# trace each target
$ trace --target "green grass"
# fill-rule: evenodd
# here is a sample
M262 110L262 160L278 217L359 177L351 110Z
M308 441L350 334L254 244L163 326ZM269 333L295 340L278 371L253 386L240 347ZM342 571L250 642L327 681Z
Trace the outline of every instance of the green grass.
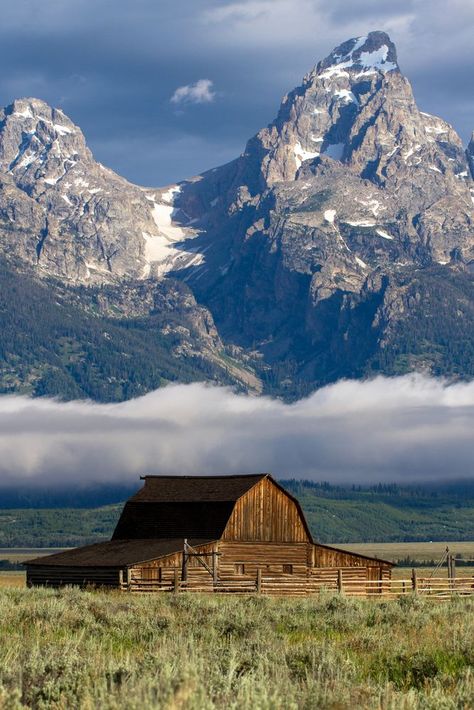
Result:
M333 597L298 600L257 597L233 597L178 595L131 596L118 593L12 589L0 589L0 708L112 709L116 708L225 709L325 709L467 709L474 705L474 600L455 600L441 605L409 597L397 602L376 602Z

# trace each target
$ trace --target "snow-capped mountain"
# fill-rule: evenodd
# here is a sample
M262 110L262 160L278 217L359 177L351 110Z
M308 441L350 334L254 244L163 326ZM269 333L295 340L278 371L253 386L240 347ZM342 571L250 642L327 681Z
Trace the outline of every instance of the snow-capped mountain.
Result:
M216 344L253 373L253 387L294 395L341 376L423 369L460 376L474 374L474 364L458 342L474 331L474 293L470 275L474 258L474 138L466 151L454 129L446 121L419 111L409 82L400 71L395 46L383 31L345 41L304 77L302 84L284 97L276 119L249 141L243 154L231 163L184 182L159 189L137 188L93 160L80 131L64 114L35 99L18 100L0 115L0 249L28 264L38 275L59 280L63 286L99 288L107 284L128 293L177 280L185 281L208 312L211 332L215 321L220 335ZM116 298L116 311L128 317L139 311L136 298Z
M17 234L14 244L8 244L24 259L37 266L39 273L61 277L75 283L103 283L119 278L141 279L164 274L174 265L183 266L200 260L190 247L178 252L172 245L193 236L193 230L172 225L173 198L179 188L147 190L131 184L94 160L81 131L63 113L36 99L21 99L0 112L0 169L3 183L2 200L9 208L3 219L4 228L14 228Z

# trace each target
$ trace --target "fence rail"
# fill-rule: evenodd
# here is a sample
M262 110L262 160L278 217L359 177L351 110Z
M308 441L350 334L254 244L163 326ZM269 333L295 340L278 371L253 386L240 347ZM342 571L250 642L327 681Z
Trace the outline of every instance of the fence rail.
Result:
M309 577L269 577L258 575L256 579L231 579L214 582L210 576L209 583L203 580L183 581L176 576L174 580L161 581L153 580L131 579L121 585L122 590L133 592L152 592L197 593L201 592L227 594L256 594L304 597L329 593L340 593L350 597L397 598L408 595L415 595L442 599L454 596L474 596L474 576L451 579L443 578L415 577L408 579L395 579L369 580L357 578L342 579L340 574L337 581L316 579Z

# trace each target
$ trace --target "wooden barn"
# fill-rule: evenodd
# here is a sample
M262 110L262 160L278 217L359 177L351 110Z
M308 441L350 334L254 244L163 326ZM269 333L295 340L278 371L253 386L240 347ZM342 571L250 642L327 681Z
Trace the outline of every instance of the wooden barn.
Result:
M268 474L228 476L144 476L144 486L126 503L111 540L27 561L27 584L32 585L99 585L141 591L175 589L221 591L225 590L260 591L271 593L309 593L323 588L338 588L354 580L383 583L391 578L392 563L344 551L314 541L298 501ZM377 590L377 585L369 584L370 590Z

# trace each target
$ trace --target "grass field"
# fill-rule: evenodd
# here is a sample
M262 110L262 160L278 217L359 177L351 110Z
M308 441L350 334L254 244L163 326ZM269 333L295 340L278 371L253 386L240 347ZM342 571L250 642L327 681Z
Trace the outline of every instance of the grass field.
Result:
M60 552L68 548L0 548L0 560L7 560L11 562L16 562L21 563L32 558L55 553L56 552Z
M0 588L5 587L12 587L21 588L25 587L26 581L26 576L25 572L19 572L13 571L11 572L0 572Z
M357 543L349 545L343 544L339 546L347 550L396 562L405 560L409 558L417 562L438 561L442 558L448 545L450 553L464 560L474 560L474 542L466 542L431 542L387 543ZM447 566L445 564L437 570L431 566L417 568L419 576L429 577L432 573L439 577L447 577ZM403 563L394 568L392 572L393 577L399 579L409 579L412 572L412 566L405 566ZM457 576L463 577L468 576L474 576L474 561L472 566L458 565L457 570Z
M444 554L448 545L450 553L462 558L474 560L474 541L468 542L442 542L417 542L383 543L368 543L340 544L339 547L355 552L388 560L397 561L409 557L418 561L422 561L439 560Z
M0 705L1 709L43 708L92 710L165 708L169 710L197 710L218 708L271 710L282 709L455 710L474 707L474 600L465 599L439 604L411 598L386 603L333 597L308 600L237 597L153 595L135 596L98 592L0 589Z

